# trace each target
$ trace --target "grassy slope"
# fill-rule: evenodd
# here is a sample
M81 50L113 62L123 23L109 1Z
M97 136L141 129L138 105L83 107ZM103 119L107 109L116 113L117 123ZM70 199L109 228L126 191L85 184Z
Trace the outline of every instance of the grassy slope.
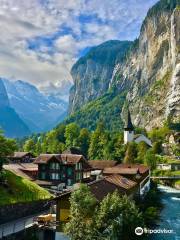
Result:
M0 186L0 205L5 205L13 203L21 202L36 201L34 200L47 199L51 197L51 196L48 191L40 187L36 184L28 180L14 174L14 173L7 171L5 171L4 174L7 180L8 188L1 185Z

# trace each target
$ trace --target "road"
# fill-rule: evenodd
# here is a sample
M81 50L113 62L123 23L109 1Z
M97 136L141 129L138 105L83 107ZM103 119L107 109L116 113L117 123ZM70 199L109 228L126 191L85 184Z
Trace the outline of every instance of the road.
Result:
M4 237L10 235L14 233L16 233L33 226L34 222L34 218L35 218L40 215L42 214L46 214L48 212L43 212L33 215L29 216L19 219L13 221L0 225L0 238L1 240L3 236Z

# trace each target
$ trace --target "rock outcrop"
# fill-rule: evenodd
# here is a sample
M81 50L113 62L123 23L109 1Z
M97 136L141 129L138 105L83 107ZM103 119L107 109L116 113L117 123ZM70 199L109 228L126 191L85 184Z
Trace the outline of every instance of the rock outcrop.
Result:
M120 67L116 74L121 74L121 78L114 80L114 84L121 90L123 89L124 82L129 86L127 97L126 99L130 106L134 123L137 125L143 126L149 129L160 126L169 115L173 121L177 121L178 116L180 116L180 42L180 13L179 8L172 8L172 5L161 9L161 2L165 3L166 1L161 1L151 9L142 27L140 36L138 42L138 46L131 54L124 65ZM123 111L122 116L123 118L125 110ZM173 4L177 4L175 0Z
M70 89L69 109L69 113L73 113L86 103L97 98L101 96L108 90L110 83L112 79L114 68L117 62L121 63L127 50L131 45L132 43L128 41L109 41L97 46L92 48L87 55L79 59L76 64L72 68L71 72L74 82L74 86Z
M108 64L100 64L89 55L86 61L82 64L76 63L72 70L72 75L75 83L70 94L70 113L74 112L86 103L102 95L108 90L113 89L119 94L127 91L127 95L121 115L123 119L128 104L130 107L132 118L135 125L143 126L148 129L162 125L164 121L169 115L173 121L177 121L180 115L180 45L180 4L179 0L161 0L153 7L149 11L142 25L139 38L135 40L133 44L130 48L126 48L120 61L116 58L112 65Z

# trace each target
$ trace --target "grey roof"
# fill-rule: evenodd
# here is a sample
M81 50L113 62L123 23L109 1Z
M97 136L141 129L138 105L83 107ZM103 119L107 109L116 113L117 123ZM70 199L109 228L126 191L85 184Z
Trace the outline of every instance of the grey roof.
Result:
M128 110L127 119L125 124L124 129L127 130L133 131L134 129L134 127L131 120L131 117L129 109Z

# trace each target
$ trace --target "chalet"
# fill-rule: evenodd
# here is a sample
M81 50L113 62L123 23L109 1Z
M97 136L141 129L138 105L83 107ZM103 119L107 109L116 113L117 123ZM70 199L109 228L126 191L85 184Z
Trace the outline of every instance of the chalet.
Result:
M14 153L13 155L8 157L8 160L9 158L10 162L15 163L29 163L33 162L34 158L33 160L34 155L29 152L14 152Z
M111 168L106 168L103 170L103 174L104 176L113 175L113 174L122 176L134 181L138 184L139 188L138 193L141 195L139 196L143 196L145 192L149 191L150 187L150 169L147 167L143 165L139 164L119 164Z
M33 162L38 165L38 180L52 183L49 185L59 186L57 187L62 188L69 187L76 183L81 182L87 181L90 177L91 168L88 163L86 159L82 155L70 154L42 154Z
M91 192L98 202L102 201L104 197L105 197L110 193L112 193L117 190L121 195L126 195L130 197L131 199L136 193L138 188L137 183L133 181L122 176L116 175L109 175L111 176L104 177L101 179L95 181L88 184L89 187ZM69 199L71 194L73 190L72 189L68 192L63 193L55 199L57 203L56 214L56 220L62 222L66 222L69 220L70 208L70 204Z
M128 109L128 114L126 122L124 129L124 144L127 144L129 142L133 142L137 143L144 142L149 146L152 147L152 143L150 139L148 139L145 135L141 134L135 134L134 129L134 127L131 120L131 116L129 111Z

